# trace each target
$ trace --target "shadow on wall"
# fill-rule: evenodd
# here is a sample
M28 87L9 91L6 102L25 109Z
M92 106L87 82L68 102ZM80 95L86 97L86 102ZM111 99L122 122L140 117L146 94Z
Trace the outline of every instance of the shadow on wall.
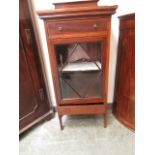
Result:
M110 47L110 55L109 70L109 85L108 83L109 87L108 85L109 90L107 91L109 91L108 94L109 94L108 99L108 103L113 103L114 96L115 80L116 67L117 57L117 52L118 40L118 36L114 30L112 28L111 32Z

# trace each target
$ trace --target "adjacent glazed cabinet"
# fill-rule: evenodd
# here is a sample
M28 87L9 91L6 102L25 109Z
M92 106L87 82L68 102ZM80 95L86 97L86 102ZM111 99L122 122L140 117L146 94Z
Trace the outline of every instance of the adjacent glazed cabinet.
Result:
M111 17L115 12L118 6L97 6L97 0L78 0L80 1L72 2L54 3L55 7L56 8L52 10L40 11L37 12L39 16L44 22L48 47L49 54L52 74L54 82L54 86L56 95L57 106L57 110L60 122L61 129L63 128L62 121L62 116L65 115L95 114L101 114L105 117L104 125L106 128L106 116L108 89L109 56L110 39L111 21Z

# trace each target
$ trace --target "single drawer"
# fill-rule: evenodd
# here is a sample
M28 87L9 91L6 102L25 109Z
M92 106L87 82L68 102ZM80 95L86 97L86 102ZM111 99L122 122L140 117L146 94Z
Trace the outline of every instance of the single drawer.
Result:
M101 17L97 18L93 18L81 19L65 20L58 20L60 21L53 20L47 21L48 36L51 37L54 35L65 34L70 34L90 32L94 32L103 31L107 30L108 24L108 18L104 18Z

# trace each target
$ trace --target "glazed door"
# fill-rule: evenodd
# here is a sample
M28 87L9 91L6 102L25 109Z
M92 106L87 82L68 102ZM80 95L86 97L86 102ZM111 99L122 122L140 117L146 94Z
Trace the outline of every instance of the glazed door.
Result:
M19 125L20 133L21 133L36 123L40 121L46 117L51 116L51 109L48 98L42 71L41 62L39 58L37 46L31 21L31 19L27 0L19 0L20 7L19 26L20 30L19 45Z
M99 42L79 42L75 43L62 45L57 45L55 46L55 50L59 80L59 86L61 91L61 95L63 100L77 99L98 98L102 98L101 82L102 76L102 72L101 51L101 43Z
M68 39L65 43L61 42L57 42L56 44L52 44L52 41L50 46L53 50L53 52L50 52L51 62L52 60L53 73L55 73L55 86L58 98L58 101L59 105L78 104L78 105L83 104L87 104L102 103L105 101L104 88L104 78L105 64L104 66L105 60L104 55L105 51L103 47L105 42L105 40L101 38L91 41L93 40L83 40L79 37L76 42L72 42L72 40Z

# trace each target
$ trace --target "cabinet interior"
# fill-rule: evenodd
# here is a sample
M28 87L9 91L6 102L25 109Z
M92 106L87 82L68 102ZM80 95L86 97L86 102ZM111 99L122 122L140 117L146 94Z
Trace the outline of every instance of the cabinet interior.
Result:
M56 59L58 74L59 84L61 92L61 97L65 99L70 98L101 98L102 96L101 84L102 76L102 63L101 48L102 43L100 42L76 42L78 43L65 44L61 44L55 45L55 51Z

